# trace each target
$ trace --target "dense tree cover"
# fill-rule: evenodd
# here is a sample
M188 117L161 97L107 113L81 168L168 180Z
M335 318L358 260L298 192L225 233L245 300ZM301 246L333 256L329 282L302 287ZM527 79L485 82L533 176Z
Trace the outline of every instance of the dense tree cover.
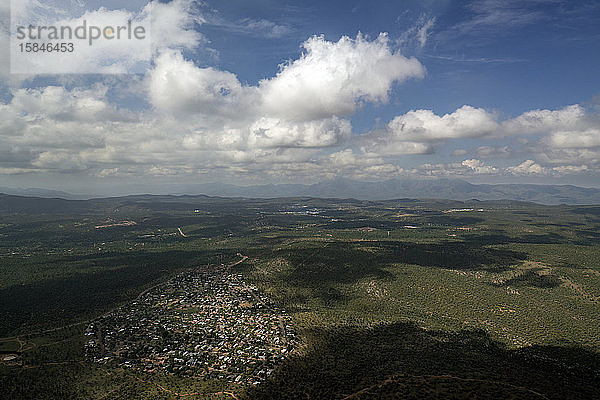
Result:
M297 356L279 370L264 384L248 392L247 399L318 398L378 398L382 395L413 398L461 398L470 397L494 399L501 398L569 398L590 399L597 395L600 386L599 355L576 347L535 347L512 351L492 340L485 332L465 330L453 333L422 329L411 323L397 323L369 328L357 327L346 327L334 329L317 329L309 331L311 345L304 355ZM565 370L566 363L575 367Z
M403 200L382 202L308 199L241 200L200 197L168 197L134 196L127 198L70 203L2 198L0 212L0 325L0 355L18 355L17 359L0 363L2 394L7 398L176 398L176 394L197 393L200 398L232 398L224 390L246 398L554 398L592 398L599 391L600 311L600 248L596 245L600 229L600 207L543 206L512 202L460 202ZM239 259L238 252L250 258L235 268L291 314L303 346L262 385L250 388L168 374L146 374L90 363L83 352L85 322L135 298L143 291L187 268L213 264L227 264Z

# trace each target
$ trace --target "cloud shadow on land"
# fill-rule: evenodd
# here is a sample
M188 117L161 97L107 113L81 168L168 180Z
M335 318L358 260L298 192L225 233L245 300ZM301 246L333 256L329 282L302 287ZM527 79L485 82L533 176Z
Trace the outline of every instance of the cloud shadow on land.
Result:
M576 346L537 346L515 350L511 350L494 341L483 331L468 331L450 332L426 330L411 323L397 323L366 329L347 327L332 329L314 329L306 333L311 344L305 354L295 356L283 364L264 384L249 390L245 398L254 399L311 398L316 399L361 399L404 398L434 399L465 398L492 399L504 398L519 399L593 399L600 389L600 356L596 353Z
M501 284L492 286L511 287L533 287L545 289L554 288L561 285L562 281L557 276L549 274L543 274L536 270L529 270L513 278L507 280Z
M325 304L345 300L344 295L339 291L338 284L352 284L366 278L385 280L392 280L396 277L387 268L400 264L411 264L431 268L471 270L482 270L498 272L507 271L527 258L527 254L510 250L489 248L479 244L460 242L448 242L423 244L408 242L369 241L365 242L330 242L320 245L311 245L305 248L278 250L273 256L286 259L290 267L280 273L278 278L286 282L286 285L308 290L311 297L321 299Z
M379 278L391 278L390 274L382 268L394 264L401 263L419 265L425 267L445 268L471 270L505 270L527 258L527 253L504 249L487 248L484 244L461 242L422 243L379 241L367 241L365 242L331 242L324 245L290 250L283 250L278 253L287 259L295 267L288 277L299 283L306 283L316 280L320 282L352 283L366 276L373 276Z
M162 252L148 252L112 253L64 257L52 262L52 268L63 268L65 272L71 272L69 276L25 284L11 286L0 290L0 335L5 336L16 330L35 330L54 325L59 321L63 321L64 325L92 316L136 297L143 289L184 268L200 265L222 253L221 251L185 251L173 250ZM82 261L73 266L75 260ZM85 270L91 267L91 273ZM96 270L100 265L102 270Z

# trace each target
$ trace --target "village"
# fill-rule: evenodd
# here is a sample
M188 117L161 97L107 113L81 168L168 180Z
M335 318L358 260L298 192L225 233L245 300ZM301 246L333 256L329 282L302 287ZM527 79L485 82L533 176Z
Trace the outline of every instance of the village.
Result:
M86 352L94 362L115 364L124 367L149 372L164 371L180 375L199 376L214 379L221 379L241 384L257 384L263 381L296 346L296 337L287 314L273 304L253 286L244 282L241 275L234 273L226 266L211 266L180 274L165 283L151 289L129 304L111 312L92 322L86 330Z

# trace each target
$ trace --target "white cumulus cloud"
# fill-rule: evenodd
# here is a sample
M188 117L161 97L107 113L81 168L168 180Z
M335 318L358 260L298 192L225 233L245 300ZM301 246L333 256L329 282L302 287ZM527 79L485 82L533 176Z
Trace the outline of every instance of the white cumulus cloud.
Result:
M323 36L315 36L303 43L305 52L299 59L283 65L277 76L260 82L263 109L267 114L300 120L321 118L333 115L348 115L354 113L359 101L381 102L387 100L392 83L401 82L407 79L423 77L425 70L421 63L413 58L407 58L398 53L391 52L387 35L381 34L377 39L370 41L360 34L354 39L344 36L336 42L326 41Z
M541 175L547 172L546 168L543 167L534 161L532 160L527 160L516 166L506 168L508 172L515 175Z

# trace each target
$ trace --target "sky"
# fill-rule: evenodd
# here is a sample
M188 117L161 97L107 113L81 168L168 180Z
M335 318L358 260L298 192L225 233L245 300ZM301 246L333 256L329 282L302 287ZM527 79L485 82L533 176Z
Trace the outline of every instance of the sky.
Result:
M600 3L596 1L517 0L333 1L168 1L0 0L0 187L38 187L93 194L160 193L174 187L215 181L243 185L271 183L312 183L341 177L367 181L381 181L394 178L457 178L476 183L573 184L600 188ZM17 41L16 26L79 26L83 20L98 27L127 25L128 20L145 28L144 40L75 41L75 52L21 53Z

